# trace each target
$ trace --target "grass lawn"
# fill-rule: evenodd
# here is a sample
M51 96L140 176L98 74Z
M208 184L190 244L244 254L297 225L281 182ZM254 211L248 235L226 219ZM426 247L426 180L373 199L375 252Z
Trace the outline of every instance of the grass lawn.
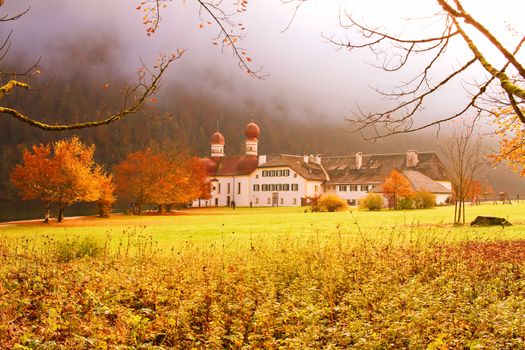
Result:
M51 235L56 238L87 235L102 239L109 235L116 240L130 235L150 237L162 247L177 247L190 241L195 244L222 242L228 244L253 240L279 240L284 238L317 237L329 239L342 236L349 238L366 238L372 240L404 241L408 239L427 238L439 240L488 239L506 239L525 238L523 227L525 223L525 204L501 205L485 204L477 206L467 206L467 223L479 215L506 217L514 226L505 228L497 227L490 228L452 227L453 207L441 207L423 210L396 211L384 210L376 212L354 210L336 213L317 213L305 212L305 208L288 207L270 208L218 208L185 210L179 214L162 216L152 215L133 216L115 215L108 219L95 217L73 218L60 224L56 223L46 224L35 222L0 225L0 237L10 240L24 237L39 238Z

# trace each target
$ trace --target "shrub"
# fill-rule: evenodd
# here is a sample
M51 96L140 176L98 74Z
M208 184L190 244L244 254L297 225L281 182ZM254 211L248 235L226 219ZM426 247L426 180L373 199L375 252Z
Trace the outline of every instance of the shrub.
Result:
M328 195L323 195L319 200L318 204L320 211L326 211L330 212L341 211L348 209L348 205L346 201L343 199L333 194L326 194Z
M317 196L307 197L308 204L310 208L311 212L317 212L321 210L319 206L319 203L320 197L318 194Z
M368 193L364 198L360 200L359 204L359 208L361 209L374 210L380 210L384 205L383 195L376 193Z
M414 197L414 204L415 208L419 209L423 209L432 208L436 205L436 197L433 193L423 190L415 192Z
M412 194L412 196L408 196L399 198L398 199L396 203L395 209L398 210L414 209L414 198Z

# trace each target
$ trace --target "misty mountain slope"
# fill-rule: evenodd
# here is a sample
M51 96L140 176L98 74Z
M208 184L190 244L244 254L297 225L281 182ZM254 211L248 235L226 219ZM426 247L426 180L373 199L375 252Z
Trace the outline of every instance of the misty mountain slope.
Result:
M147 117L142 112L110 125L76 131L62 132L42 132L9 117L0 118L0 198L13 197L15 192L9 182L9 171L21 160L21 148L78 134L84 141L97 144L96 160L110 169L115 164L123 160L128 153L147 147L169 148L174 147L187 149L195 155L204 156L209 154L209 139L218 126L226 139L226 154L239 154L244 152L244 126L253 119L261 128L259 149L261 154L277 153L338 155L360 153L381 153L404 152L410 149L422 151L439 151L439 141L434 134L420 133L387 138L374 143L364 142L358 134L352 134L344 131L345 121L334 122L332 118L311 112L301 118L293 117L298 111L290 111L279 101L263 101L229 98L202 89L200 83L197 87L165 83L155 101L146 106ZM119 51L118 44L99 39L91 39L88 50L82 42L66 43L42 64L42 74L31 79L34 91L17 91L6 98L5 103L41 120L53 123L64 123L80 121L93 118L108 111L116 111L121 107L123 91L127 83L134 83L134 78L125 76L114 63ZM492 183L495 189L518 193L523 187L523 180L506 171L495 172L487 167L479 177ZM16 64L32 61L27 57L20 56Z

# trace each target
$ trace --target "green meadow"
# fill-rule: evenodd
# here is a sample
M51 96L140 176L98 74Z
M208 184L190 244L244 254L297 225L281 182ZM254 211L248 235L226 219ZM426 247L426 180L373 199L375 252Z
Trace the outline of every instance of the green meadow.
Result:
M19 239L24 236L34 240L51 235L56 238L66 238L74 235L87 236L104 240L108 235L117 240L127 236L131 233L150 237L162 247L176 247L191 240L194 243L215 243L223 240L245 242L251 239L264 240L299 238L313 235L326 239L344 235L346 239L368 239L376 241L391 240L401 241L407 239L421 238L441 240L496 239L512 239L524 237L522 228L525 223L525 204L497 205L491 203L467 207L467 226L461 227L452 227L453 207L449 206L430 209L399 211L388 210L374 211L362 211L355 209L349 211L332 213L313 213L304 208L277 207L273 208L219 208L193 209L182 211L174 215L157 216L146 213L140 216L114 215L108 219L93 217L73 218L61 224L53 223L49 225L38 222L0 225L0 237L7 239ZM468 225L478 215L504 217L515 225L511 227L474 228Z

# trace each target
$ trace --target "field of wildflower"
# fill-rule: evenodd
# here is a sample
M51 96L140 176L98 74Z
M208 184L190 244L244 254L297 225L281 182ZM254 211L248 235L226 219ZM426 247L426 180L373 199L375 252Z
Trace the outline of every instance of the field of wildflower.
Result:
M500 206L486 205L468 208L469 217L480 214L504 216L516 225L505 228L453 227L450 222L452 209L447 207L426 210L328 213L307 213L298 208L230 209L195 210L170 216L114 217L106 221L95 218L73 219L61 224L18 223L0 226L0 349L400 349L508 349L525 347L525 205Z

